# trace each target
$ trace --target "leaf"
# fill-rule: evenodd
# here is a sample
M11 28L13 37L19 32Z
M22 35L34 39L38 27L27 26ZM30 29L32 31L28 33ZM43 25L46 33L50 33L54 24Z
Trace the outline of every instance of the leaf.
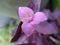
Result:
M54 9L59 8L60 10L60 0L52 0L53 4L52 2L52 8Z
M12 42L16 42L22 34L22 28L21 30L22 21L17 28L17 30L14 36L11 41Z
M41 34L36 34L36 45L43 45L43 38Z

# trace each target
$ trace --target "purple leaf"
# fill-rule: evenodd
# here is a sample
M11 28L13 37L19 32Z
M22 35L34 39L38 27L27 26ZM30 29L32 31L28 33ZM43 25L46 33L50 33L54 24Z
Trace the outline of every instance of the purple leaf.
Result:
M43 38L41 34L36 34L36 45L43 45Z
M32 9L33 10L35 5L34 4L32 0L30 0L27 6L28 7Z
M32 35L28 37L28 41L29 45L33 45L33 43L35 43L34 37L35 38L34 34L32 34Z
M44 9L43 11L46 15L48 18L48 19L53 20L53 16L51 11L48 9Z
M60 9L56 9L53 11L53 15L55 19L58 17L60 17Z
M41 3L42 0L32 0L32 1L34 4L34 12L36 12L40 11L40 7Z
M19 25L15 34L11 41L12 42L16 42L22 34L22 28L21 30L22 21Z
M33 9L34 12L36 12L40 11L40 8L41 0L30 0L29 4L28 5L29 8Z

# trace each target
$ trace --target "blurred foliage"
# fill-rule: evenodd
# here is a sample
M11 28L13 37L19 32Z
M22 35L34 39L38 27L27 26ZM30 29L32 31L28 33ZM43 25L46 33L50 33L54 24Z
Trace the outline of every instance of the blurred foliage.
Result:
M53 9L58 8L60 9L60 0L52 0L52 7Z
M24 6L28 4L29 2L29 0L0 0L0 15L12 17L18 19L17 12L17 8L20 6ZM41 7L41 9L45 8L49 0L42 0Z
M10 31L6 28L0 28L0 45L6 45L4 44L9 45L10 41L12 37L11 38Z
M28 0L0 0L0 15L12 17L18 19L17 12L17 7L19 6L23 6L27 4Z
M41 5L41 10L46 9L44 8L48 5L49 1L50 0L42 0Z
M13 24L12 26L12 22L9 26L9 27L0 28L0 45L4 45L7 44L5 45L10 45L10 41L12 37L11 35L11 31L15 29L19 22L20 21L17 21L15 27Z
M13 31L19 23L21 21L17 20L19 19L17 13L17 7L19 6L23 6L27 4L28 2L28 0L0 0L0 45L9 45L10 43L11 37L12 39L11 33L12 29Z

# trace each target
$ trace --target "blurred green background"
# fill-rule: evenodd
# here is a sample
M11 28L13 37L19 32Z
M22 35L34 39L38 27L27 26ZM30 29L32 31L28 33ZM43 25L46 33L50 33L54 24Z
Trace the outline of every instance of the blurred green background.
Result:
M28 4L29 0L0 0L0 45L10 45L10 41L12 37L11 35L11 31L15 29L19 23L20 21L17 14L17 8L20 6L24 6ZM60 0L52 0L53 4L52 3L52 8L60 8ZM50 0L42 0L41 7L41 9L44 9L45 8L49 1Z
M0 45L10 45L11 38L12 38L11 34L12 30L14 30L16 28L20 21L18 16L17 13L17 9L20 5L21 6L27 5L28 1L29 0L0 0Z

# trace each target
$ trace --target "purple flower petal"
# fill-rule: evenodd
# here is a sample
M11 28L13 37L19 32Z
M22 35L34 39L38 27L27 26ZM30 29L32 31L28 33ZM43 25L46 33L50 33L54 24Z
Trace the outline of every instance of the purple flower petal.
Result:
M39 23L44 21L47 20L47 16L42 12L36 12L38 13L34 13L36 14L34 15L32 23L36 24L40 24Z
M35 29L30 23L26 22L25 21L22 25L22 31L28 36L32 35L32 33L33 33Z
M18 14L21 21L23 22L27 21L32 20L32 18L34 14L33 10L27 7L19 7L18 10Z
M41 23L36 27L36 31L43 34L56 34L58 29L55 25L51 23L51 24L47 22L43 22Z

